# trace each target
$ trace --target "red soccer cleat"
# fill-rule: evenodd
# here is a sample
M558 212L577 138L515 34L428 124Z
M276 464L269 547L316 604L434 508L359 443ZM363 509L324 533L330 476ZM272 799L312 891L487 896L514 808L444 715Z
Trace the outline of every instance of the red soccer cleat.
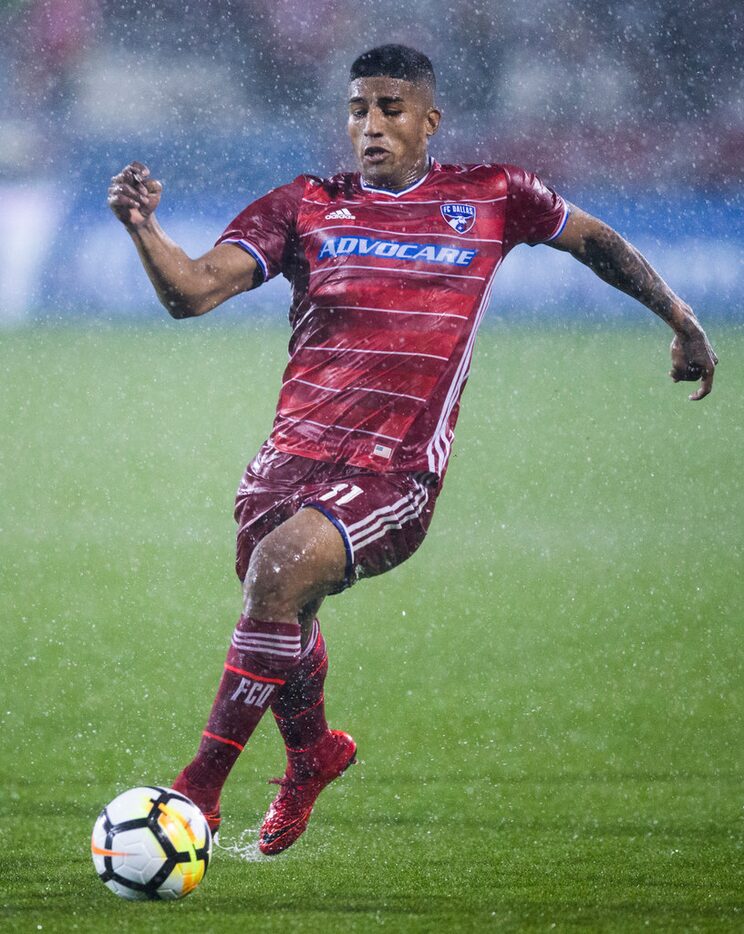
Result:
M203 802L206 789L203 789L191 784L183 776L183 771L173 783L171 787L176 791L188 797L202 812L207 822L211 832L213 841L218 843L218 835L221 819L219 799L216 806L210 807L205 807Z
M266 855L276 855L289 847L300 837L307 827L313 807L320 792L333 780L341 775L356 759L356 744L352 737L342 731L331 731L302 754L291 756L284 778L272 780L282 787L272 803L264 819L259 836L259 850Z

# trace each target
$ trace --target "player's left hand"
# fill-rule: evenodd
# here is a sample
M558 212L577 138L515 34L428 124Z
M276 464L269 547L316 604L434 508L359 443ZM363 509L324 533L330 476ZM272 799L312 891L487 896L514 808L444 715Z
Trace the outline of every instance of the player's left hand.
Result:
M698 389L689 396L690 400L697 401L708 395L712 389L715 367L718 363L718 359L704 331L695 320L692 326L683 333L677 333L670 346L672 368L669 374L674 382L685 381L701 381Z

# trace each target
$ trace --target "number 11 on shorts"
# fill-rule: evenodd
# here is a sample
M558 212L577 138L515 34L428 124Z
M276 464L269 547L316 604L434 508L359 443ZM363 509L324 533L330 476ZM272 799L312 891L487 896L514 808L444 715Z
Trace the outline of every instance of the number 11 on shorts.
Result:
M336 505L342 506L350 502L363 493L363 489L356 485L351 485L347 483L341 483L336 485L330 490L318 498L318 502L324 502L336 498Z

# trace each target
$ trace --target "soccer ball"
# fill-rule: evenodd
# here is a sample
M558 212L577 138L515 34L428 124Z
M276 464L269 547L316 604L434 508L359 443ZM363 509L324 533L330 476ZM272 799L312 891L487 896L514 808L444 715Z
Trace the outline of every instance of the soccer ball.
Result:
M123 898L131 900L179 899L193 890L205 875L212 852L212 838L207 822L202 813L190 799L171 789L155 786L147 786L131 789L117 796L100 814L94 825L91 842L92 858L99 877L111 891Z

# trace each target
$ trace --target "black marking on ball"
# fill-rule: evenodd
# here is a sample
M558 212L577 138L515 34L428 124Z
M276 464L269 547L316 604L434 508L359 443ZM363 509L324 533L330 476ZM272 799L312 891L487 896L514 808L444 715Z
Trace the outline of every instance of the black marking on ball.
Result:
M150 879L146 885L146 892L153 893L159 898L156 890L168 879L176 865L176 860L168 858L160 868Z
M135 818L129 820L123 821L111 827L110 833L115 834L131 830L148 827L148 818Z
M112 879L118 884L135 891L147 892L147 885L127 878L122 876L117 873L113 873Z

